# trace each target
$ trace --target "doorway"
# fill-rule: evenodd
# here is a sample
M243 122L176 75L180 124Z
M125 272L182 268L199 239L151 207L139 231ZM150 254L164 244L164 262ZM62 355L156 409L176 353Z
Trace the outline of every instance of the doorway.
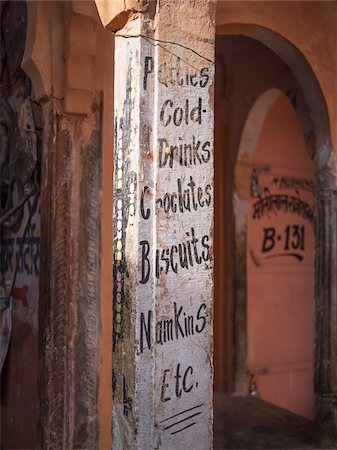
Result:
M256 411L266 404L266 416L271 415L268 404L274 404L278 411L298 417L305 429L310 430L309 420L313 419L314 392L313 387L313 239L313 126L305 99L297 80L287 65L274 53L262 44L247 36L217 36L216 48L215 141L215 242L215 317L214 321L215 347L215 404L222 408L225 403L233 402L223 394L234 394L250 401L255 398ZM214 420L217 427L217 406ZM256 398L263 403L257 405Z
M247 357L248 393L309 419L314 419L313 362L313 175L313 165L308 152L300 125L289 99L278 90L268 90L258 98L247 120L243 134L242 141L249 127L255 128L253 133L260 130L253 116L267 105L264 120L257 139L255 151L250 162L252 166L249 197L247 201L247 239L246 262L247 284ZM239 159L247 151L240 148ZM236 191L236 202L242 201ZM247 164L240 160L237 164Z

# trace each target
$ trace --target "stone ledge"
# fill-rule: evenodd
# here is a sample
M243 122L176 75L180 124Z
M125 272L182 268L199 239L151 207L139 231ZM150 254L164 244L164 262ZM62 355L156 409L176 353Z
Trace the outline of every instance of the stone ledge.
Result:
M95 0L96 6L103 26L113 32L115 32L123 28L129 19L134 13L146 11L150 0Z

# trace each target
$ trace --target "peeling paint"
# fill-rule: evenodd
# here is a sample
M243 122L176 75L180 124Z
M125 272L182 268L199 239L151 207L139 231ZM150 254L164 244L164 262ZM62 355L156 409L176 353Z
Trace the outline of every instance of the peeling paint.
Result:
M116 36L116 51L115 118L116 122L115 206L115 230L121 230L124 239L122 260L127 268L124 284L125 295L123 334L114 339L114 405L113 448L119 448L202 449L212 448L212 388L213 378L212 345L213 250L212 235L213 207L213 106L214 70L213 59L214 41L214 19L208 16L208 3L199 14L212 32L208 41L191 33L186 41L180 37L176 43L169 39L165 15L181 17L180 8L170 3L162 3L155 34L151 30L151 21L140 15ZM123 163L129 172L134 174L137 193L134 220L120 218L119 214L129 215L128 207L120 202L127 196L126 173L120 173L116 167L121 151ZM114 314L119 318L116 303L118 294L114 291ZM114 274L119 264L115 249ZM189 1L183 7L193 11Z

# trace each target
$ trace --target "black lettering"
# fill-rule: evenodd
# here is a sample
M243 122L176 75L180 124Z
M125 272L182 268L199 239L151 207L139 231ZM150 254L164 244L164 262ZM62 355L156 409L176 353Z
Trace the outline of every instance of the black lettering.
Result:
M171 248L170 257L170 261L172 270L176 273L178 272L178 264L176 263L174 263L173 257L173 253L176 253L177 255L178 249L176 245L173 245Z
M175 390L176 396L177 398L181 397L182 393L182 390L180 388L180 383L179 381L181 377L180 372L180 364L178 364L177 367L176 371L176 375L173 377L176 379Z
M181 184L181 180L178 178L177 182L178 186L178 194L179 204L179 208L180 212L184 212L183 202L182 189Z
M202 100L199 96L198 102L198 106L194 107L191 111L191 116L190 116L192 121L200 124L198 125L201 125L202 121Z
M202 207L203 207L205 203L202 199L203 197L203 191L201 187L198 187L198 202L201 208Z
M183 117L183 109L181 107L177 107L174 111L173 116L173 121L174 125L178 127L179 126L181 125Z
M195 87L196 85L197 87L197 81L194 82L194 79L198 76L195 74L191 75L190 76L190 81L191 85Z
M187 126L189 123L189 101L190 100L186 99L185 106L185 122Z
M159 344L163 345L162 337L163 331L162 333L163 324L161 320L156 323L156 343Z
M188 184L189 187L190 185L192 197L192 202L194 210L196 211L198 207L195 198L195 191L194 193L195 182L193 180L192 176L190 176L190 182Z
M159 256L160 258L160 252L157 248L156 253L156 278L159 279L160 273L162 271L162 267L161 269L159 262L160 264Z
M195 236L194 228L192 226L191 230L192 236L192 241L191 241L194 248L194 253L197 264L201 264L202 260L202 259L198 254L197 243L200 241Z
M206 155L202 155L202 159L204 163L206 163L210 160L211 154L209 149L210 145L211 145L209 141L206 141L202 146L202 151L207 154Z
M181 305L178 312L177 309L177 304L178 303L174 302L174 317L175 331L176 339L179 339L179 332L182 338L186 337L184 335L183 329L181 326L180 321L179 323L181 313L182 313L183 308Z
M202 79L201 81L200 79L200 87L204 88L205 87L207 86L209 80L208 69L209 68L202 68L200 72Z
M202 164L202 160L201 157L198 152L201 143L198 139L197 144L196 141L194 134L193 137L193 143L192 141L193 149L193 157L194 165L196 165L196 157L200 164Z
M164 127L168 126L171 121L172 117L171 115L168 115L167 119L165 121L165 110L168 104L171 107L173 107L173 101L169 99L165 101L161 109L160 114L160 121L162 126Z
M169 156L166 150L168 147L168 142L165 138L161 138L157 141L159 141L159 166L160 168L165 166L167 162L167 160ZM173 162L173 155L170 155L170 159L171 159L170 163L170 167L172 168Z
M201 333L205 327L206 323L206 316L204 315L200 315L202 314L202 310L206 310L206 304L204 303L200 305L200 306L197 313L197 321L200 321L201 319L201 323L200 328L198 324L196 326L196 331L197 333Z
M177 200L177 194L175 193L174 192L171 196L171 209L173 213L174 211L174 214L177 210L177 204L175 200L176 198Z
M274 248L275 244L275 229L272 227L268 228L263 228L264 234L264 236L262 246L262 252L266 252L270 251Z
M153 58L148 56L145 57L145 62L144 77L143 84L144 90L147 90L147 80L148 74L153 73L154 65Z
M164 196L164 210L166 214L168 214L170 210L170 194L168 193L167 192Z
M189 269L188 268L188 262L187 258L186 245L184 244L178 244L178 249L180 266L183 268ZM183 254L184 251L184 256Z
M184 208L188 210L189 211L191 211L190 204L190 192L187 188L187 190L184 190L183 201Z
M192 145L190 144L186 144L185 142L184 147L184 152L185 162L185 166L187 166L187 162L188 160L190 167L193 163L193 158L192 149Z
M149 187L147 186L145 186L141 193L140 208L141 212L141 216L146 220L150 217L150 209L147 209L145 212L144 205L144 196L148 191L149 193Z
M205 199L207 207L208 206L210 206L212 198L211 195L210 190L211 192L212 188L211 185L207 185L205 189L205 192L208 196L209 197Z
M148 241L144 240L139 242L142 248L141 251L141 278L140 283L145 284L149 280L150 272L150 262L148 257L150 249L150 247Z
M207 235L206 235L201 239L201 243L204 248L206 251L203 250L202 255L203 258L206 263L210 258L209 250L210 246L207 244L209 240L209 236Z
M183 379L183 391L187 393L191 391L193 387L193 383L192 382L188 388L186 385L186 379L189 371L192 376L193 372L193 368L190 366L189 365L185 372Z
M191 244L189 240L187 240L187 244L188 254L189 258L190 266L193 266L193 259L191 249ZM187 237L189 237L189 232L186 232Z
M171 372L170 371L169 369L165 369L164 372L163 380L161 390L161 401L164 402L168 401L172 398L168 397L165 397L165 392L167 387L169 387L169 385L170 384L166 383L166 378L167 372Z
M163 326L164 330L164 342L170 341L173 340L173 320L171 319L170 319L162 321L164 322Z
M140 352L143 353L144 347L144 334L145 332L146 342L149 350L150 348L151 350L151 330L152 312L150 309L147 314L148 314L147 321L147 326L146 323L145 317L144 313L141 313L140 324Z
M188 315L184 318L185 324L185 332L186 336L194 335L194 318L192 315Z

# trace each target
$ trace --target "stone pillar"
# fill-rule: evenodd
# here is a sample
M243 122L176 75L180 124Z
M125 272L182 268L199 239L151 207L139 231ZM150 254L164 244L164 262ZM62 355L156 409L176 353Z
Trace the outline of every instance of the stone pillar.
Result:
M316 174L316 194L315 245L315 305L316 311L315 342L315 381L316 403L316 419L321 431L321 439L335 444L337 439L337 157L335 152L331 150L329 159L322 169Z
M79 448L84 449L98 449L99 429L98 400L99 372L100 291L101 205L101 147L100 143L101 123L101 100L99 94L92 102L92 114L86 117L56 114L60 107L58 100L52 99L44 105L43 156L41 202L41 240L39 330L39 365L40 421L38 428L40 436L40 448L53 450Z
M102 386L100 366L103 333L101 315L101 273L102 253L101 248L106 236L102 221L102 211L105 194L102 196L102 156L107 150L102 148L102 120L106 121L108 116L102 104L108 104L108 92L101 94L105 81L97 74L109 70L109 64L102 65L102 53L98 50L102 42L109 45L98 28L98 17L94 3L86 1L71 1L67 2L27 2L27 43L22 63L23 70L29 75L34 87L35 99L43 104L43 136L41 186L40 198L41 202L40 277L39 298L39 378L38 382L39 398L39 448L52 450L69 449L100 449L100 438L102 427L100 397Z
M142 11L115 34L115 159L113 303L113 384L114 396L113 419L113 449L164 449L212 449L212 399L213 377L212 346L212 307L213 285L212 277L213 195L213 116L215 11L212 2L204 1L157 1L157 11Z

